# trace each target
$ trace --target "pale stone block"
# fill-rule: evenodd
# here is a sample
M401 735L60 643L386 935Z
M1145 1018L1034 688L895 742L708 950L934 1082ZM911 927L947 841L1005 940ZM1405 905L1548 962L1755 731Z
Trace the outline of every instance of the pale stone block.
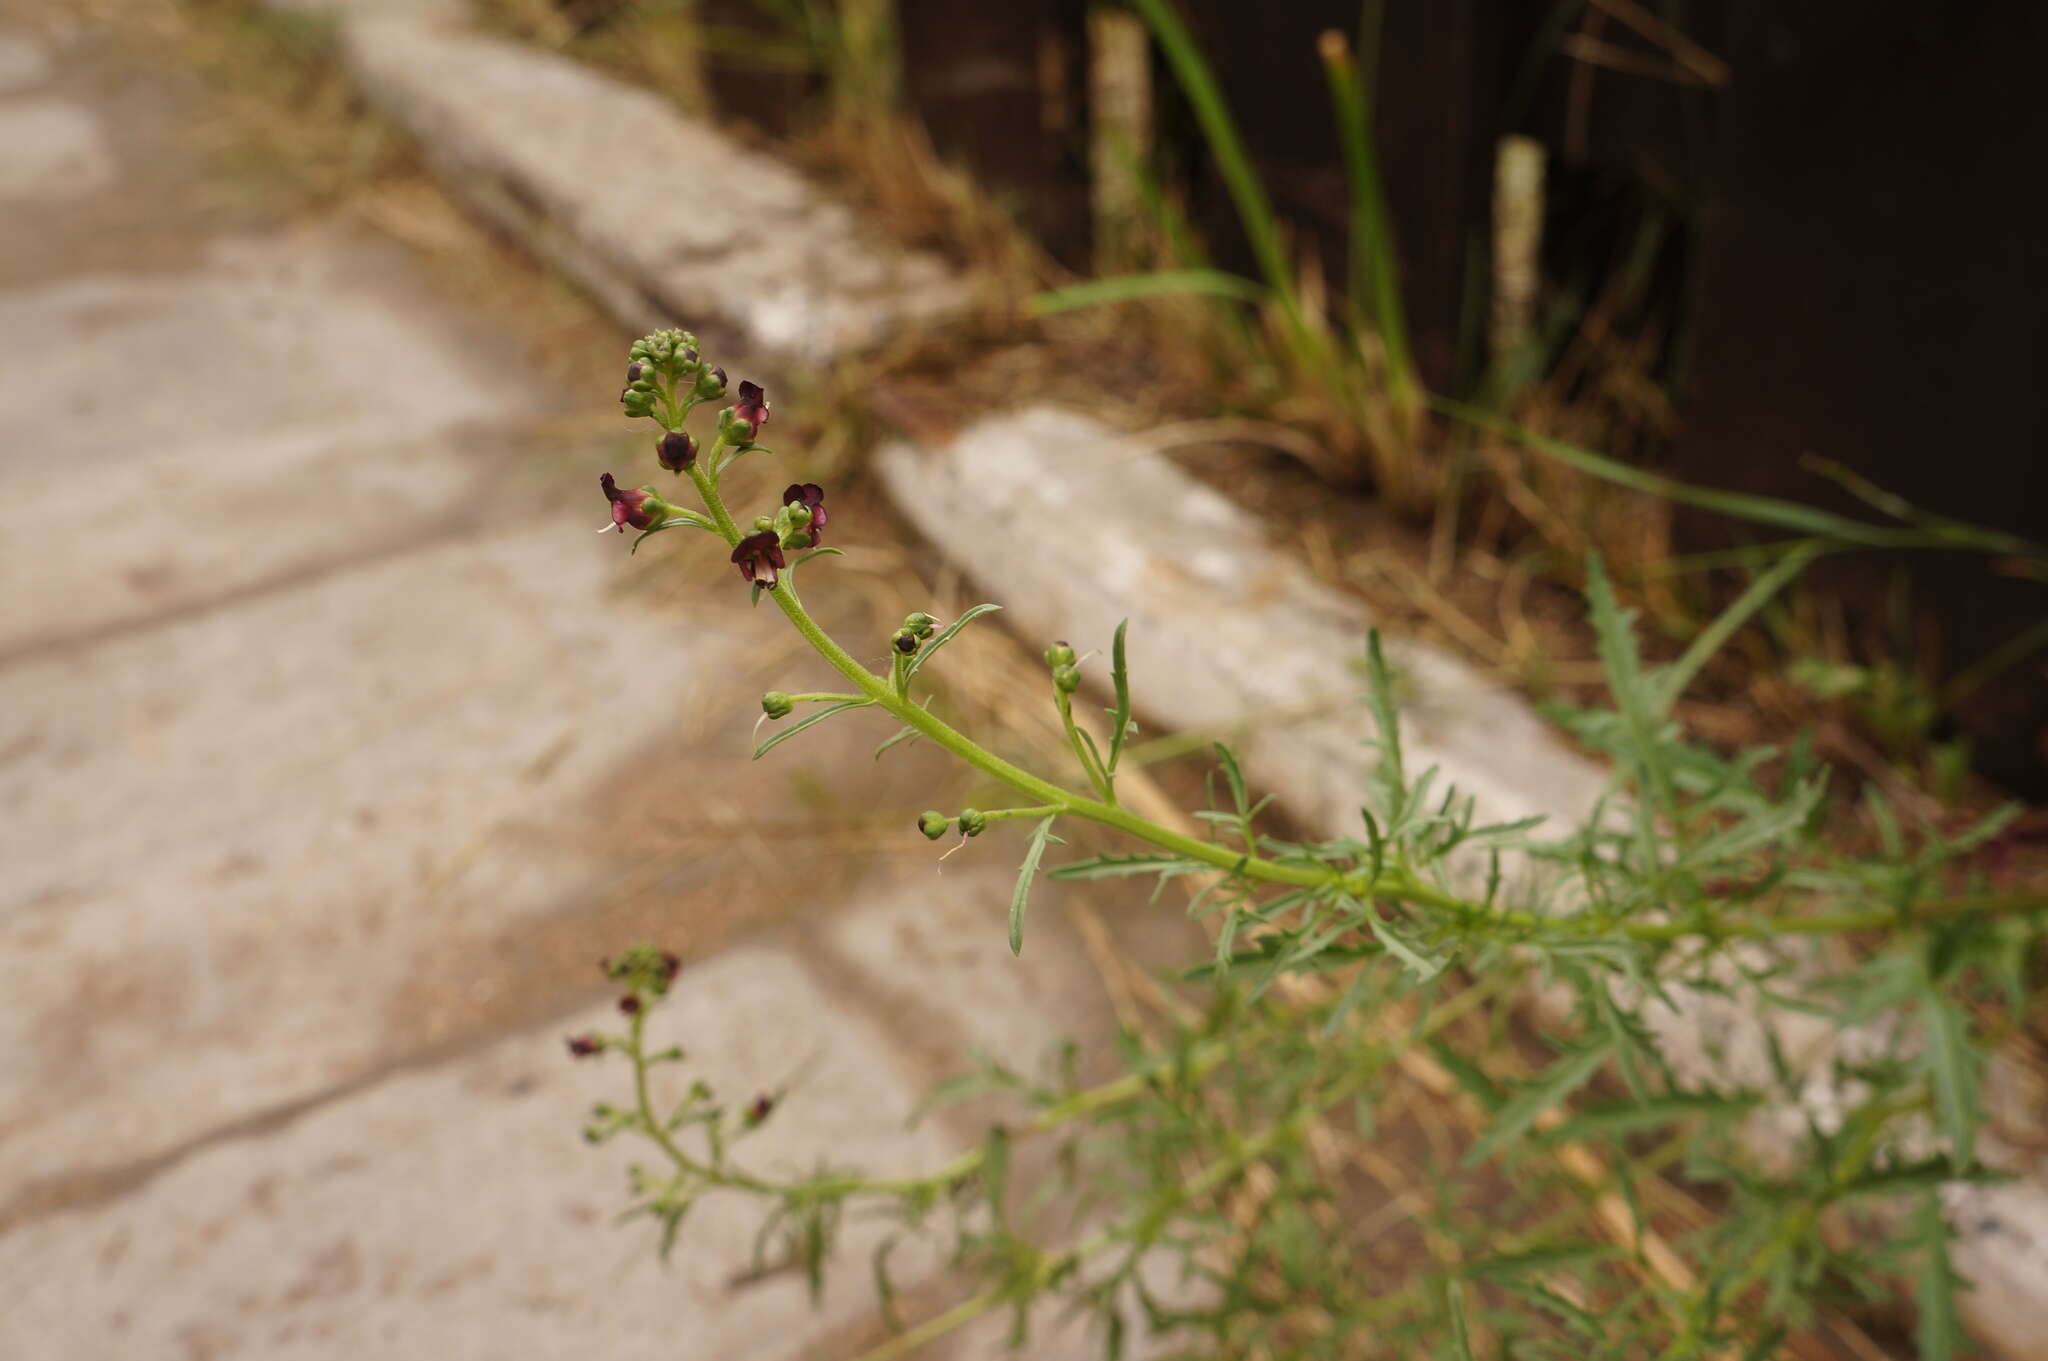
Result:
M650 1221L618 1226L628 1162L661 1165L645 1143L623 1138L593 1151L578 1136L591 1103L631 1101L627 1067L614 1055L576 1062L565 1056L562 1034L618 1027L609 1003L432 1069L389 1078L264 1134L203 1148L120 1200L31 1223L0 1239L0 1276L10 1283L0 1349L19 1356L259 1356L279 1361L600 1356L612 1361L730 1357L780 1361L813 1355L811 1341L861 1318L874 1304L866 1259L889 1226L850 1216L821 1310L812 1310L800 1272L781 1272L742 1286L762 1204L736 1195L707 1197L686 1218L671 1262L659 1263ZM935 1166L951 1152L935 1131L905 1126L916 1094L873 1025L836 1002L788 955L749 949L686 968L649 1031L690 1051L687 1069L657 1069L670 1102L688 1076L703 1075L735 1103L802 1066L805 1074L767 1126L738 1145L748 1168L771 1176L803 1175L822 1161L900 1176ZM914 1248L890 1259L906 1276L932 1264Z

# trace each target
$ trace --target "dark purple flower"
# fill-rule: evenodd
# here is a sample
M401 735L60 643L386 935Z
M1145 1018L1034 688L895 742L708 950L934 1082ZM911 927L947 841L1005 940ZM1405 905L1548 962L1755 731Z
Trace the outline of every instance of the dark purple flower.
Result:
M604 1045L594 1033L566 1037L566 1042L569 1054L575 1058L591 1057L600 1053Z
M619 1010L623 1013L630 1016L639 1013L642 1008L642 1002L637 994L629 993L620 998L617 1005Z
M744 1122L748 1128L756 1127L766 1120L775 1108L776 1098L767 1092L756 1096L744 1112Z
M783 492L782 501L784 505L802 505L811 515L806 527L810 533L812 546L822 542L822 530L828 522L828 515L823 503L824 492L817 484L792 484Z
M652 492L651 488L622 489L617 486L612 475L608 473L601 476L601 485L611 506L613 524L604 529L616 529L622 533L629 527L638 530L648 529L659 523L675 509Z
M731 556L731 561L737 565L744 580L771 588L777 584L779 572L786 564L776 533L772 529L747 536L739 541Z
M656 444L657 460L666 470L679 473L691 467L697 456L697 445L688 432L672 431L665 434Z
M736 403L732 409L736 422L745 428L746 437L751 440L758 434L759 428L769 420L769 405L763 388L749 380L742 380L738 386Z

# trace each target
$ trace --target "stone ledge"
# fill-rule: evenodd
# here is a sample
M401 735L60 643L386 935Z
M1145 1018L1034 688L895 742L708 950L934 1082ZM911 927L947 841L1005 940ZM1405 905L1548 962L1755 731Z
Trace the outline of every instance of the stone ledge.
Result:
M967 287L936 257L891 245L789 167L682 115L653 92L635 89L561 56L451 26L372 11L361 17L340 16L345 58L372 102L414 134L430 161L474 207L579 280L617 317L635 328L675 323L729 326L743 349L765 358L817 364L876 343L900 327L937 321L963 309Z
M1372 621L1364 603L1323 586L1267 539L1256 520L1152 451L1077 413L1038 406L981 420L938 449L895 443L877 458L882 481L906 518L1006 610L1004 621L1033 644L1064 636L1081 651L1106 646L1120 618L1131 619L1127 652L1141 714L1159 728L1231 733L1260 712L1317 712L1298 721L1264 723L1231 739L1249 779L1277 796L1316 835L1359 827L1358 803L1373 761L1357 668ZM1453 657L1417 642L1388 639L1384 648L1402 694L1403 748L1410 769L1439 768L1439 783L1473 795L1482 822L1543 815L1558 827L1574 826L1591 811L1606 780L1600 767L1568 749L1520 697ZM2014 1356L2040 1355L2038 1339L2048 1335L2048 1181L2033 1161L1987 1137L1986 1156L2027 1174L2001 1186L1953 1188L1947 1203L1957 1235L1955 1262L1977 1285L1963 1305L1974 1328ZM1680 990L1681 1007L1656 1016L1659 1039L1679 1060L1764 1048L1752 1016ZM1765 1156L1801 1127L1799 1111L1754 1125L1750 1135ZM1107 671L1099 661L1085 670L1099 683Z

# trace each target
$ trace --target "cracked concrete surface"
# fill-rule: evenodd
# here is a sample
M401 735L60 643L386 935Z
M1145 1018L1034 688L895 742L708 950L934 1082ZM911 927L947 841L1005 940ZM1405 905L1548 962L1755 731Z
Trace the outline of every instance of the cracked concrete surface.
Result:
M761 690L789 683L795 659L710 547L658 542L635 558L590 530L605 517L594 474L646 448L621 433L604 390L561 392L437 280L434 262L367 233L348 211L244 213L229 226L163 197L168 183L203 198L225 172L198 149L206 97L149 34L70 15L48 25L0 18L0 320L0 992L0 1280L0 1356L399 1357L558 1355L789 1357L849 1350L877 1336L860 1226L819 1312L789 1274L738 1287L757 1223L750 1206L706 1203L665 1270L644 1227L616 1228L627 1149L589 1150L578 1135L590 1101L623 1098L617 1065L569 1063L560 1038L609 1016L594 959L652 935L691 959L655 1028L687 1045L735 1101L794 1076L802 1080L756 1148L769 1168L799 1170L824 1157L903 1171L941 1158L978 1133L965 1118L906 1128L911 1102L983 1040L1027 1062L1053 1031L1108 1024L1092 973L1048 906L1022 967L1002 940L1008 874L959 856L941 876L909 824L943 774L931 752L900 751L878 770L858 719L754 766L746 735ZM850 538L888 543L891 527L842 510ZM846 222L821 209L822 258L844 247ZM895 1271L912 1281L932 1264L899 1253Z

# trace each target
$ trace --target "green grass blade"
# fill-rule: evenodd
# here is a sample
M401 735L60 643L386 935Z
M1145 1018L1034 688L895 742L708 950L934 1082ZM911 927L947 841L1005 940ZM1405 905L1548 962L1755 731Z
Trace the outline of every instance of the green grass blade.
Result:
M2008 554L2029 558L2048 557L2048 549L2017 536L1975 527L1897 528L1874 525L1796 502L1693 485L1629 465L1588 449L1539 434L1506 417L1449 398L1431 395L1427 404L1437 412L1488 431L1604 481L1751 522L1792 530L1800 535L1871 548L1947 547Z
M1657 709L1660 714L1668 713L1699 671L1742 625L1826 551L1825 546L1810 539L1787 554L1761 575L1692 641L1682 656L1660 675Z
M1270 290L1250 279L1213 268L1186 268L1112 276L1034 295L1027 304L1028 316L1042 317L1073 310L1165 297L1194 295L1260 304L1270 297Z
M1318 47L1334 107L1350 192L1348 231L1349 269L1348 291L1353 305L1354 323L1369 320L1377 332L1388 363L1388 375L1396 400L1413 403L1420 390L1407 337L1404 306L1399 287L1398 258L1391 217L1382 188L1372 136L1370 100L1341 34L1331 30L1323 35Z
M1163 52L1194 113L1232 199L1260 270L1297 332L1307 329L1276 215L1244 145L1212 69L1169 0L1131 0Z

